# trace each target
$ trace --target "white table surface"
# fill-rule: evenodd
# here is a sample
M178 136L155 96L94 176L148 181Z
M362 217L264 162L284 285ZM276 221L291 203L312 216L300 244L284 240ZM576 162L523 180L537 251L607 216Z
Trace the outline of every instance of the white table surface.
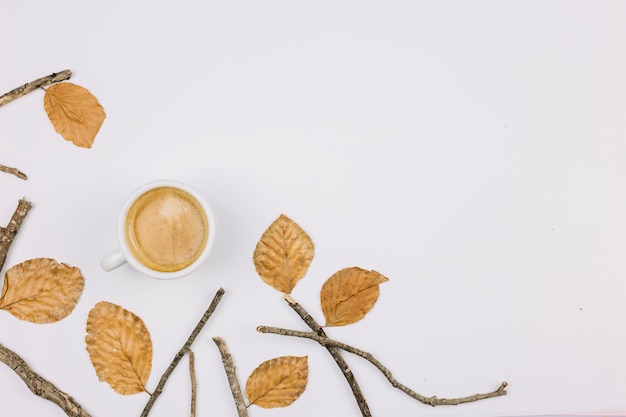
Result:
M317 245L310 271L291 295L323 323L319 300L320 285L334 272L349 265L377 270L389 278L374 309L357 325L328 329L329 336L373 353L402 383L423 394L452 397L494 390L506 379L509 395L463 406L429 408L394 389L367 361L345 354L375 416L499 416L626 411L626 3L618 1L429 2L417 1L80 1L30 2L3 0L0 16L0 94L49 73L70 68L73 82L88 88L100 101L108 115L91 149L79 149L56 134L43 109L43 92L36 91L0 108L0 164L18 167L29 175L27 182L0 172L0 224L6 225L21 196L34 204L13 244L4 269L30 258L49 257L81 268L87 285L72 315L53 325L30 324L0 310L0 343L20 354L31 367L71 395L93 416L139 416L149 395L120 396L96 377L84 344L86 316L95 303L106 299L139 315L151 332L154 354L148 389L153 388L220 286L227 290L222 304L194 344L198 383L197 417L237 415L213 338L220 335L228 344L242 383L261 361L284 355L309 356L310 378L306 392L290 408L270 410L250 407L250 416L360 416L348 386L327 352L312 341L256 333L258 324L307 330L278 293L259 279L251 255L262 233L282 212L300 224ZM161 178L177 179L198 188L214 205L221 229L209 261L191 276L167 283L144 277L126 266L107 274L100 269L100 258L116 248L115 225L119 208L128 194L142 183ZM0 365L0 415L15 416L63 416L60 408L32 394L12 370ZM151 411L151 417L188 415L190 386L185 357Z

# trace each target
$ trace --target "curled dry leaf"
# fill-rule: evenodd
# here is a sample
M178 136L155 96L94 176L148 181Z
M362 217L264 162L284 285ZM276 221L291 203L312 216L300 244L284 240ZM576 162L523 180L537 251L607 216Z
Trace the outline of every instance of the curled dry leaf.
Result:
M90 148L106 116L104 110L96 98L85 88L69 82L55 84L47 88L44 97L44 108L57 133L61 134L66 139L81 147Z
M314 246L312 240L300 226L282 213L269 227L263 234L255 249L253 257L255 268L265 283L286 294L290 294L298 281L306 274L314 255Z
M369 271L356 267L342 269L335 273L323 284L320 295L322 308L326 321L326 326L341 326L354 323L362 319L373 307L377 300L379 293L379 284L389 280L374 270Z
M117 305L103 301L95 305L89 313L86 327L87 333L85 340L90 358L99 380L107 383L118 393L124 395L136 394L143 391L147 392L145 385L151 372L152 360L152 342L148 331L142 320L131 312Z
M246 392L249 403L264 408L271 408L284 407L288 406L296 400L305 390L308 380L308 357L284 356L268 360L259 365L252 373L249 377L246 384Z
M35 323L50 323L58 321L64 318L72 312L84 288L84 279L79 269L48 258L38 258L28 260L12 267L6 272L0 300L0 308L20 319Z

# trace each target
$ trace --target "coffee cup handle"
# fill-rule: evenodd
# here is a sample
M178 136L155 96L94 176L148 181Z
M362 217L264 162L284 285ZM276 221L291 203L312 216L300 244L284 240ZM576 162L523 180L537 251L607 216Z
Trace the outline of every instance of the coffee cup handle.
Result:
M101 266L103 270L108 272L119 267L127 262L125 257L121 251L118 250L104 257L101 261Z

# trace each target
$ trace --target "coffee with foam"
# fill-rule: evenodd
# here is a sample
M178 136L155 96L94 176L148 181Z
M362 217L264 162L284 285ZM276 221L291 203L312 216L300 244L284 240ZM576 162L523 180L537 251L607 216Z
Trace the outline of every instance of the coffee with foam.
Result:
M170 272L181 270L194 263L200 256L207 243L209 234L209 224L206 214L201 205L192 195L178 188L165 186L152 189L141 195L131 206L126 217L125 230L127 243L132 253L137 260L149 268L157 271Z

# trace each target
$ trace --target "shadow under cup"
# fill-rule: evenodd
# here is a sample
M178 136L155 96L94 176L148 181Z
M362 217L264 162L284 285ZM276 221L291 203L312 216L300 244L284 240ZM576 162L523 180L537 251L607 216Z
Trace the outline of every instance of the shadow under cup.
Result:
M144 274L161 279L173 279L189 274L199 266L209 254L215 239L215 223L214 216L207 202L194 190L183 184L171 181L159 181L146 185L134 192L125 204L118 220L118 235L120 246L119 256L121 261L111 267L104 267L115 254L103 259L104 270L111 270L126 262Z

